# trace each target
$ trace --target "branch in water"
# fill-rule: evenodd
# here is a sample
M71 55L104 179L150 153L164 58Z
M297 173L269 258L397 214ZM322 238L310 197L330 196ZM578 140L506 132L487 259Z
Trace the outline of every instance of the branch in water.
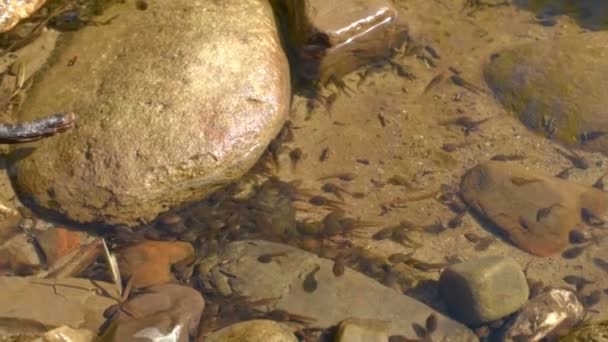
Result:
M71 112L65 112L63 113L57 113L41 119L33 121L14 124L0 124L0 143L5 144L12 144L29 142L39 140L66 131L74 126L76 115Z

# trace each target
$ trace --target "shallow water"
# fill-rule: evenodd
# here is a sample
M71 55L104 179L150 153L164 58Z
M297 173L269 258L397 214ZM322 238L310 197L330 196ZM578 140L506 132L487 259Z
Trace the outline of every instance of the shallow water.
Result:
M463 173L495 155L524 155L525 159L512 162L553 176L569 166L571 162L556 150L557 143L530 131L496 100L484 80L483 69L492 54L514 45L546 40L583 31L605 29L608 22L608 3L601 1L515 1L513 5L465 6L459 1L437 0L412 1L398 0L399 16L409 27L412 41L437 51L434 67L417 56L397 52L391 60L404 66L414 77L405 77L387 64L364 76L365 67L342 77L345 89L331 83L316 90L312 110L310 96L294 95L290 119L293 139L285 139L282 150L275 157L268 151L257 166L233 188L222 190L203 201L174 211L185 227L156 222L141 227L133 233L115 229L101 233L116 248L141 239L189 241L194 244L198 260L215 253L229 242L242 239L261 238L293 244L330 258L347 249L367 256L345 262L350 266L388 285L395 286L391 273L369 266L374 257L385 258L396 253L412 253L416 260L431 264L442 264L457 258L463 260L492 255L512 256L526 271L529 278L541 280L548 286L571 288L562 279L573 274L592 280L583 296L608 287L608 272L595 264L594 259L608 260L608 244L605 230L598 233L598 242L587 247L579 257L568 259L559 254L551 257L535 257L514 246L490 224L474 214L459 215L435 199L443 186L458 190ZM421 269L413 267L410 274L400 274L397 282L400 290L442 312L448 312L437 292L436 283L441 269ZM242 320L265 316L245 304L244 298L226 299L216 293L203 292L207 303L206 315L219 315L213 329ZM320 222L338 206L349 217L357 220L357 230L305 236L303 223ZM608 158L600 153L579 152L596 165L586 170L572 170L570 180L590 186L604 173ZM383 228L397 225L405 220L414 226L439 229L412 230L401 243L372 237ZM270 174L285 182L294 182L294 189L282 183L252 191L255 195L243 200L242 190L253 184L260 185ZM471 132L443 123L459 114L482 122ZM590 319L608 319L608 295L602 294L600 301L589 308ZM482 91L475 93L448 81L449 67L459 70L462 77ZM100 262L83 273L87 276L110 281L109 273L99 266ZM467 238L467 233L489 238L487 246L479 247ZM332 201L329 205L316 205L309 200L314 196L324 196ZM338 195L323 190L327 183L339 186ZM184 283L200 288L196 278L185 275ZM5 193L13 194L7 176L3 173ZM309 241L331 241L325 249ZM4 196L5 203L16 203L14 196ZM554 21L550 26L539 22L549 17ZM444 80L429 86L440 75L447 75ZM457 146L454 150L446 151L445 144ZM332 97L331 105L321 100ZM347 173L350 177L335 177Z

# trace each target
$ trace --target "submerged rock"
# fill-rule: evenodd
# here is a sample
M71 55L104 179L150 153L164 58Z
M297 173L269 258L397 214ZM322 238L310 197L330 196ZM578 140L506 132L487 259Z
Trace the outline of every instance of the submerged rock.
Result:
M442 297L446 302L451 312L455 314L458 319L469 324L477 325L502 318L518 310L528 301L529 291L526 279L521 268L513 259L506 257L493 256L468 261L453 265L446 269L440 277L439 286Z
M593 151L600 151L608 155L608 100L608 80L604 77L608 72L608 32L595 32L562 37L541 42L536 42L515 47L499 52L485 68L485 77L489 85L506 108L514 112L525 125L536 131L544 133L568 144L578 144L584 148Z
M554 339L568 331L583 318L584 308L578 300L575 294L570 291L562 289L553 289L535 297L523 307L506 330L503 337L505 342L516 341L539 341L545 338L550 339Z
M103 341L121 341L144 340L182 342L187 342L195 335L205 305L204 300L199 292L189 287L173 284L166 284L147 288L145 292L132 298L124 304L122 308L114 307L116 313L110 319L110 323L100 338Z
M130 279L134 288L142 288L167 283L175 279L171 271L172 266L179 264L187 265L193 261L194 255L194 249L190 243L183 242L153 241L146 241L136 245L131 246L119 251L117 260L120 271L123 276Z
M605 220L608 213L608 194L596 189L554 177L541 174L510 163L487 161L468 171L463 178L461 186L461 194L464 200L481 215L495 223L516 246L529 253L539 256L549 256L561 251L568 245L570 231L574 229L582 229L583 220L581 213L593 218Z
M433 313L437 319L437 327L433 334L433 339L449 341L477 341L476 336L466 327L435 311L421 302L393 290L360 273L348 268L338 277L332 272L334 261L320 258L315 255L290 246L264 241L241 241L230 243L221 254L205 263L206 267L199 269L202 282L204 286L221 291L225 295L245 296L249 301L275 299L265 306L265 310L284 310L297 317L306 317L310 322L309 326L325 328L336 325L348 318L374 319L388 321L388 335L402 335L413 338L417 335L413 324L423 325L428 317ZM259 261L258 258L265 254L278 255L268 263Z
M562 342L576 342L599 341L604 341L608 340L608 320L599 321L587 322L578 326L567 334L558 341Z
M94 284L91 280L71 278L63 279L44 279L9 277L0 277L0 316L4 319L10 319L17 324L22 321L33 326L37 324L48 327L55 327L66 325L76 329L82 328L93 331L97 331L104 321L103 312L109 306L116 303L114 299L103 296L92 290L100 286L108 293L119 299L117 287L97 280ZM0 325L6 324L0 321Z
M332 1L316 0L303 1L299 0L272 0L273 5L285 20L290 42L295 47L300 64L297 72L305 79L324 82L341 77L367 64L380 61L389 56L392 48L396 48L403 44L407 36L407 27L399 20L398 11L393 2L386 0L336 0Z
M42 6L47 0L4 0L0 2L0 33L8 31L16 25L23 19L27 18Z
M349 318L341 322L338 328L334 342L385 342L389 339L388 332L388 322L384 321L368 319Z
M289 328L277 322L268 320L252 320L234 324L222 329L203 339L199 339L200 342L238 342L242 341L251 342L296 342L298 341Z
M60 213L75 221L86 223L99 221L132 225L151 220L161 212L185 202L201 198L218 187L241 176L252 166L281 127L287 115L290 99L290 84L287 60L282 50L271 7L266 1L258 0L209 2L173 1L155 1L143 12L130 2L111 6L99 20L116 16L108 25L87 26L69 35L55 52L50 64L30 90L27 101L19 112L20 120L35 119L56 111L74 111L78 117L76 127L66 134L20 147L15 154L16 161L11 167L19 194L42 208ZM74 56L78 56L77 64L68 63Z

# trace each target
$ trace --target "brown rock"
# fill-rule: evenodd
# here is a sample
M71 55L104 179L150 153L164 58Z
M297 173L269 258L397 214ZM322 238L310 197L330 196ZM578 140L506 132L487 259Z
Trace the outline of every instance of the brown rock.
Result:
M118 253L118 263L122 276L126 278L132 278L132 285L136 288L142 288L166 283L175 279L171 271L171 266L177 264L187 264L193 261L194 249L190 243L180 242L150 241L146 241L131 247L127 247Z
M334 76L339 78L357 69L375 59L388 56L390 49L401 45L404 41L407 31L405 25L399 22L398 12L393 3L387 0L336 0L332 1L316 0L303 1L297 0L274 0L270 1L278 11L285 12L283 17L287 18L287 25L291 42L298 49L298 54L304 65L300 68L305 74L300 76L313 80L320 79L322 83Z
M162 336L171 341L182 342L190 341L189 337L194 337L205 305L202 296L195 290L189 287L173 284L166 284L147 288L145 292L129 300L112 320L111 324L103 333L102 340L113 341L126 341L135 338L148 338L153 341ZM136 313L134 317L125 312Z
M510 163L488 161L477 166L467 172L462 180L461 193L464 200L478 212L495 223L516 246L529 253L539 256L549 256L563 250L569 243L569 232L573 229L580 229L584 227L581 215L584 209L590 215L600 219L605 219L608 212L608 194L593 188L528 170Z
M290 102L289 67L281 45L272 9L265 0L234 0L212 1L163 0L152 2L146 11L139 10L130 2L118 3L108 8L98 20L102 21L115 16L110 25L88 25L74 33L55 51L51 62L28 92L28 100L18 112L20 122L36 119L53 112L72 111L78 116L76 126L68 133L25 146L31 153L11 166L15 174L15 186L22 197L45 209L56 211L75 221L86 223L102 221L106 223L135 225L152 219L169 208L203 197L219 187L243 175L257 160L282 126L287 116ZM78 56L78 62L68 67L73 56Z

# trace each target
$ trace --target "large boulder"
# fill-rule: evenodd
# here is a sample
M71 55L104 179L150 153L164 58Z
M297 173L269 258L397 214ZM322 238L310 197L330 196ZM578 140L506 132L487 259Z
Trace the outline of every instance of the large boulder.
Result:
M608 72L608 32L595 32L564 37L518 46L499 52L485 68L485 77L489 85L506 108L514 112L526 126L569 144L579 144L588 150L608 153L608 81L605 77Z
M32 120L56 111L74 111L78 117L77 125L71 132L20 148L12 166L16 185L22 197L45 209L54 210L77 222L87 223L100 221L132 225L153 219L157 214L182 203L203 197L219 186L239 177L253 165L287 118L290 99L289 67L280 42L271 6L264 0L190 1L163 0L150 3L146 10L137 9L132 2L110 6L98 21L114 18L108 25L89 25L74 33L67 34L51 59L50 66L39 76L19 114L19 120Z

